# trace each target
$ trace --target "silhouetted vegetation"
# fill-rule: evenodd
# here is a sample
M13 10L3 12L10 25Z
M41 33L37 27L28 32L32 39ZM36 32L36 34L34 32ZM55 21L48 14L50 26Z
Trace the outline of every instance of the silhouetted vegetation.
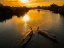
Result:
M58 14L64 15L64 5L62 6L57 6L59 5L52 3L54 4L52 4L49 6L39 6L31 8L32 9L40 9L49 10L55 13L60 13Z
M0 21L4 21L4 20L12 18L13 15L17 15L19 18L19 16L23 16L25 13L29 11L30 10L26 7L16 7L4 6L0 3Z
M0 21L4 21L4 20L12 18L13 15L17 15L18 17L21 16L22 16L30 10L33 9L38 9L39 13L40 11L40 9L49 10L55 13L60 13L58 14L64 15L64 4L63 6L59 6L56 4L54 4L54 3L49 6L42 6L32 7L28 8L24 6L22 7L16 7L4 6L0 3Z
M44 6L43 9L53 11L51 12L62 14L60 15L64 15L64 5L62 6L57 6L59 5L52 3L54 4L52 4L49 6Z

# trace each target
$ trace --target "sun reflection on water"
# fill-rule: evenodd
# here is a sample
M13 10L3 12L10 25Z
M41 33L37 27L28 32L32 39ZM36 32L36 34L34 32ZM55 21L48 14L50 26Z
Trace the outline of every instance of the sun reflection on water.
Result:
M33 11L35 10L30 10L28 13L23 16L20 17L14 16L12 19L15 24L15 29L19 31L18 32L20 31L21 34L24 35L28 33L30 30L31 32L30 28L31 26L34 31L37 30L38 26L40 30L46 30L50 29L53 25L53 21L54 21L52 17L52 15L48 10L47 13L48 11L47 16L45 12L46 11L43 11L37 12L37 10Z
M29 19L29 16L27 15L26 14L23 18L23 19L26 23Z

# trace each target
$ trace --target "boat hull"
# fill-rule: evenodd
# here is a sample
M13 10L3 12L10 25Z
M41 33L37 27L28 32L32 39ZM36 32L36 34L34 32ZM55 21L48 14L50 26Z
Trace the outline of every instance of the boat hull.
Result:
M31 39L31 38L33 35L33 31L31 31L27 36L27 37L23 39L23 40L20 44L21 47L24 48L25 48L27 44Z
M46 32L38 31L38 34L40 34L46 37L51 40L52 40L56 42L58 42L56 38L53 37L47 33L48 34L44 33Z

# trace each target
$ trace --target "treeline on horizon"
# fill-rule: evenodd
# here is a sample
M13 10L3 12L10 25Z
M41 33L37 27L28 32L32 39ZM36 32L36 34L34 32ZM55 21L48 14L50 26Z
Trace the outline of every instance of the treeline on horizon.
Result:
M41 6L43 7L40 6L27 8L26 6L20 7L16 7L4 6L0 3L0 22L4 21L4 20L12 18L13 15L15 15L19 17L20 16L22 16L26 13L31 9L40 9L49 10L55 13L60 13L58 14L64 15L64 4L63 6L59 6L56 4L54 4L54 3L49 6Z
M15 15L19 17L22 16L30 10L26 7L25 6L21 7L16 7L4 6L0 3L0 22L4 21L4 20L12 18L13 15Z
M60 6L56 4L52 3L54 4L52 4L49 6L43 6L42 8L46 10L49 10L55 13L59 13L59 14L64 16L64 5Z

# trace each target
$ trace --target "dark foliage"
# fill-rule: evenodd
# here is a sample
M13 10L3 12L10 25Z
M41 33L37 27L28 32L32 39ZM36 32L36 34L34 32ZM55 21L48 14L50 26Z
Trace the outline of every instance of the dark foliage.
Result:
M52 3L54 4L52 4L49 6L42 7L44 8L42 9L53 11L51 12L62 14L60 15L64 15L64 5L62 6L57 6L59 5Z
M30 10L26 7L16 7L4 6L0 3L0 21L4 21L4 20L12 18L13 15L17 15L18 17L22 16Z

